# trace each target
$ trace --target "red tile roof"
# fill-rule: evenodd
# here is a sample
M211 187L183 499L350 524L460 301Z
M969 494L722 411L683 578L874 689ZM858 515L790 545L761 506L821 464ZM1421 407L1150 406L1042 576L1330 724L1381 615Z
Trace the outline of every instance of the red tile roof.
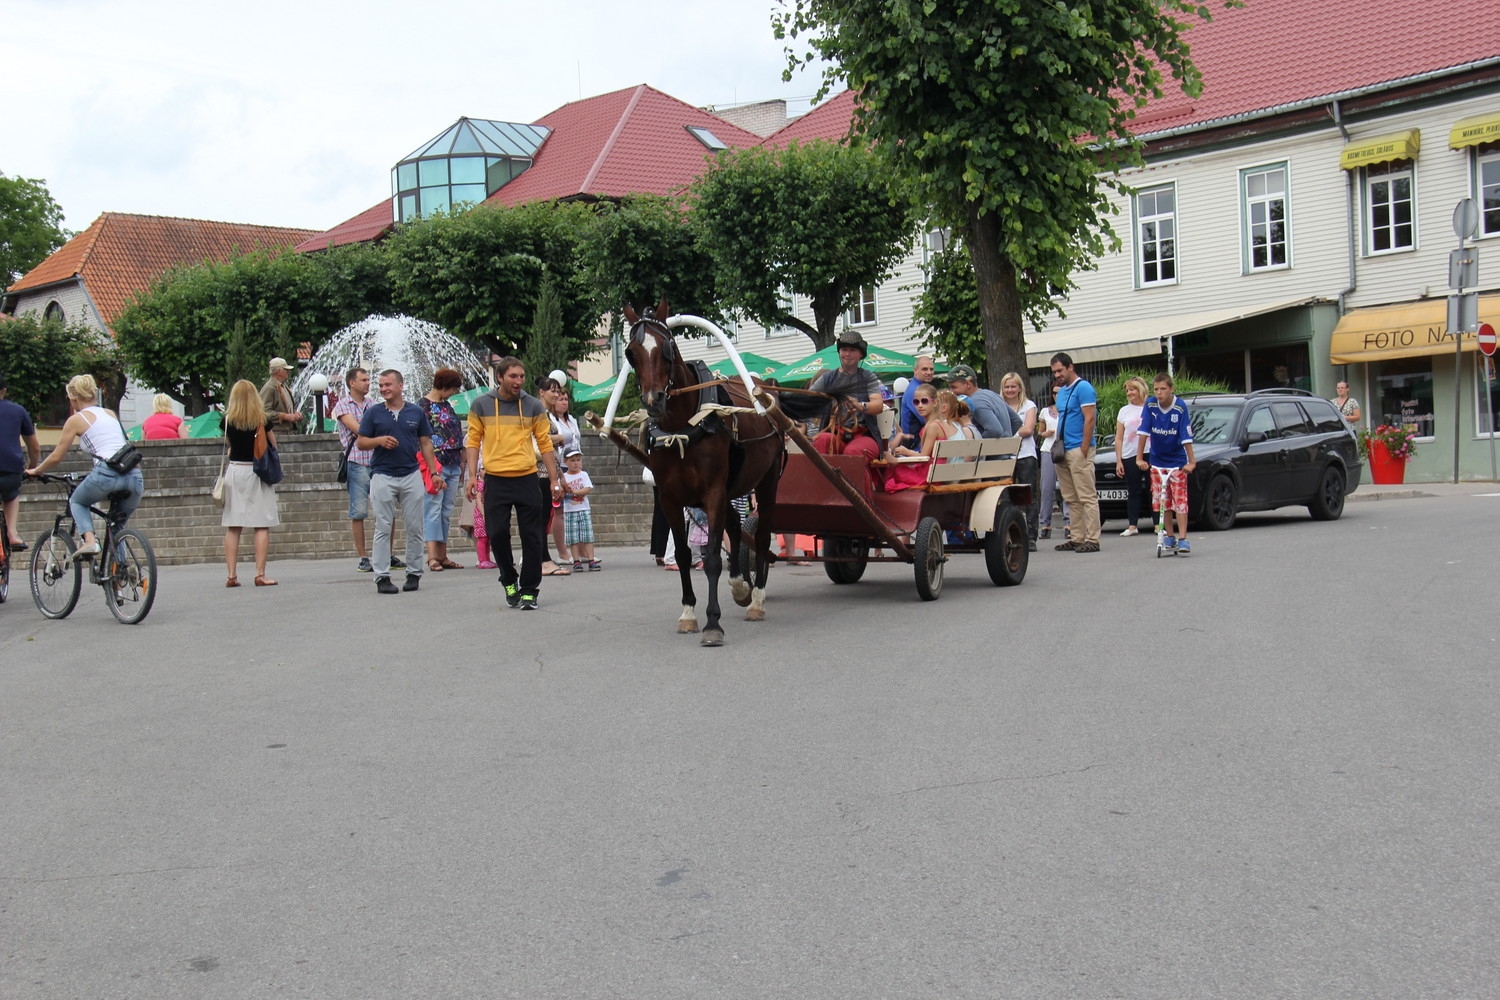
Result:
M796 142L805 142L813 139L842 140L847 137L854 113L854 91L846 89L823 103L815 107L764 139L762 144L768 147L777 148Z
M1402 0L1248 0L1244 7L1227 10L1215 6L1212 23L1195 25L1183 35L1205 82L1201 97L1190 99L1174 88L1140 112L1132 129L1144 137L1179 127L1200 125L1401 82L1479 62L1495 63L1500 57L1500 23L1489 0L1457 0L1415 5Z
M1412 80L1478 63L1500 63L1500 21L1487 0L1459 0L1414 6L1398 0L1248 0L1244 7L1226 10L1215 5L1212 23L1196 23L1183 35L1205 83L1200 98L1188 98L1169 80L1164 95L1139 112L1132 128L1142 137L1239 118ZM853 113L853 94L847 89L764 140L766 146L781 146L793 140L844 138Z
M128 300L173 266L225 260L234 253L290 246L314 234L308 230L107 212L8 289L8 296L81 277L106 326L110 326Z
M581 196L619 197L637 193L668 194L685 186L701 173L711 153L685 126L703 127L731 148L757 145L761 137L644 84L566 104L536 122L553 130L538 152L533 166L490 197L490 203L511 205Z
M298 243L294 248L295 252L304 253L327 249L328 247L376 240L394 228L394 212L391 198L386 198L369 209L325 232L318 233L310 238Z

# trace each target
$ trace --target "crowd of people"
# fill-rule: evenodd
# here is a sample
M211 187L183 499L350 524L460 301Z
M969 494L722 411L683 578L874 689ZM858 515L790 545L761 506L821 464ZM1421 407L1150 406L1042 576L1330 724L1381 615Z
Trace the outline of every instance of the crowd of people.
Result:
M449 402L464 384L458 370L438 368L424 397L407 400L403 372L351 368L331 414L339 434L356 572L371 573L381 595L419 590L423 573L464 569L448 552L456 513L473 536L479 568L496 569L507 606L528 610L538 607L543 577L598 571L590 496L595 486L583 466L581 436L560 371L535 380L529 395L523 362L509 356L494 362L494 388L472 399L465 418ZM1013 479L1032 486L1033 501L1026 515L1029 548L1053 535L1055 489L1061 500L1062 535L1057 551L1100 552L1100 519L1094 472L1098 395L1065 352L1051 357L1052 387L1033 401L1022 373L1005 372L998 393L981 385L976 369L960 362L939 377L933 357L916 357L911 379L894 398L863 362L870 348L858 331L846 330L837 339L838 366L822 373L808 388L838 401L812 440L817 451L865 458L872 490L891 492L920 486L942 440L1020 437ZM127 519L140 503L145 481L140 467L119 470L112 459L128 442L118 415L101 405L99 387L90 375L76 376L65 387L71 411L54 450L43 460L34 424L25 409L6 399L5 379L0 374L0 496L13 551L27 548L16 527L22 479L55 468L75 442L95 461L69 503L82 541L74 558L88 559L99 551L89 506L121 492L120 511ZM1168 373L1153 379L1129 378L1115 424L1115 470L1126 485L1127 525L1121 535L1137 535L1139 519L1149 513L1168 547L1187 553L1187 475L1195 468L1190 417ZM278 586L268 574L270 529L280 523L275 489L254 467L281 430L295 429L304 418L286 386L293 368L284 358L272 358L262 387L241 379L231 387L223 416L225 451L221 477L226 588L240 587L237 569L242 531L253 530L254 586ZM185 439L189 429L168 395L157 395L141 433L148 440ZM659 565L677 569L667 543L667 519L657 504L649 549ZM694 562L701 560L707 518L691 508L683 511ZM1351 425L1360 419L1360 407L1341 380L1334 402ZM391 550L398 513L406 546L399 556ZM796 560L796 540L784 535L781 554ZM878 417L893 409L892 432L883 436ZM512 519L520 540L519 561L510 544Z

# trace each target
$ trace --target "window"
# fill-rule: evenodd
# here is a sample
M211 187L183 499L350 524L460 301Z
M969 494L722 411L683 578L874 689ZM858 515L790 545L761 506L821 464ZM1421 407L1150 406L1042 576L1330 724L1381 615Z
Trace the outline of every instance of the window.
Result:
M1476 375L1476 432L1479 437L1492 436L1495 432L1493 421L1500 422L1500 379L1497 379L1497 367L1500 357L1487 357L1477 354Z
M705 147L715 152L726 150L728 146L707 128L696 126L685 126L686 130L702 143Z
M1371 255L1415 248L1414 199L1414 178L1412 161L1404 160L1366 167L1364 179L1366 238L1366 251Z
M1289 265L1289 244L1287 198L1287 168L1284 163L1275 166L1254 168L1242 172L1242 191L1245 226L1245 267L1247 272L1283 268Z
M765 332L765 338L771 338L795 335L802 332L791 326L768 327ZM796 301L794 296L783 289L780 293L779 304L785 313L794 315L796 311Z
M66 322L66 312L58 301L52 300L46 305L43 315L44 320Z
M1375 372L1373 382L1376 399L1370 419L1371 424L1388 424L1407 427L1414 430L1419 438L1433 438L1435 430L1433 374L1430 360L1426 358L1410 358L1380 362L1372 367Z
M1500 146L1490 146L1488 152L1482 152L1477 158L1478 203L1480 210L1480 224L1479 233L1483 236L1493 236L1500 235Z
M845 315L845 321L848 326L867 326L877 323L875 285L865 285L859 289L857 299Z
M1137 277L1139 287L1175 283L1177 279L1175 185L1167 185L1138 192L1135 199L1138 267Z

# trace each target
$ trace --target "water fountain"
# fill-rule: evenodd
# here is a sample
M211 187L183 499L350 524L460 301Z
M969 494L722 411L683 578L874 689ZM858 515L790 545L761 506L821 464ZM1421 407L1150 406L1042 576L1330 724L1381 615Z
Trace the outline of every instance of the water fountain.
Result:
M334 392L344 395L343 374L352 367L363 367L372 373L371 395L377 395L375 383L381 370L394 369L402 373L404 380L404 398L414 401L430 390L433 373L439 368L448 367L461 372L466 389L489 384L488 370L475 355L473 349L435 324L403 315L394 316L372 315L340 330L314 354L310 362L291 383L290 390L300 411L308 412L313 398L309 382L316 373L326 375Z

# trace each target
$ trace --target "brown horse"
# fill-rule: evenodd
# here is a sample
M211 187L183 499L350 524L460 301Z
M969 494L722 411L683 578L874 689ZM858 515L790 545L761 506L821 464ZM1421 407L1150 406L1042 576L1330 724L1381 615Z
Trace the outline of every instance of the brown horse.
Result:
M770 560L754 559L754 580L742 578L742 522L730 499L754 492L759 513L755 531L755 550L770 553L771 529L778 482L784 463L784 437L769 418L756 414L742 384L727 384L728 402L736 412L712 412L693 423L700 410L699 378L684 360L666 323L669 307L665 300L643 318L627 305L623 312L631 326L625 355L636 375L642 402L650 419L644 446L671 532L682 586L683 610L678 623L678 633L697 633L696 599L691 580L692 563L682 513L684 507L701 507L708 515L708 538L703 557L708 583L707 617L702 634L702 646L723 645L717 584L722 570L722 538L727 531L730 548L730 585L736 604L748 607L746 620L763 620L765 589Z

